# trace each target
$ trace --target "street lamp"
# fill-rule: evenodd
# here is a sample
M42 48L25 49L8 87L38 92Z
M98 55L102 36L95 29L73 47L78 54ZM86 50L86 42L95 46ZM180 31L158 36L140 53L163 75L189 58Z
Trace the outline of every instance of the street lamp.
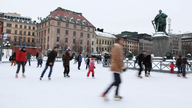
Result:
M0 57L0 62L2 62L2 55L3 43L3 37L4 33L2 31L1 40L1 44Z

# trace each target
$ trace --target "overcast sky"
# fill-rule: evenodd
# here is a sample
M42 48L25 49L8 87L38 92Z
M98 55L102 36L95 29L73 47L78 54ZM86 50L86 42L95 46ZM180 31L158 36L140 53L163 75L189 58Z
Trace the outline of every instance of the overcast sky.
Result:
M89 20L96 28L104 28L104 31L117 34L123 31L136 31L140 33L146 33L153 34L154 30L151 22L158 13L159 9L162 9L163 13L167 14L169 19L171 17L171 28L173 31L173 33L180 33L178 32L184 33L188 31L192 33L192 0L34 0L30 1L22 0L1 0L0 7L0 12L15 12L20 14L23 16L28 16L35 20L39 17L45 17L49 15L50 11L54 11L57 7L61 7L70 10L83 13L83 16Z

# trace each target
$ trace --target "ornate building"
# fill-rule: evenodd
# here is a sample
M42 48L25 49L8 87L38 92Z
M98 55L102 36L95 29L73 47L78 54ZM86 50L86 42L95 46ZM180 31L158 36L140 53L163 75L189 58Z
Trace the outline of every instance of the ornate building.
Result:
M182 43L182 55L186 55L185 56L189 53L192 54L192 33L183 33L185 34L180 34Z

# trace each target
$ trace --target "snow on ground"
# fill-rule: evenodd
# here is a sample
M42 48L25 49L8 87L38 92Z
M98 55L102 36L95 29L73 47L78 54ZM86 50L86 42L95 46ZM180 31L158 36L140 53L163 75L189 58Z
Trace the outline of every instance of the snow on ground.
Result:
M166 73L151 72L152 77L140 79L135 76L137 72L136 70L129 70L121 75L122 79L122 84L120 85L120 89L119 94L124 98L120 101L115 101L113 97L115 90L113 87L107 96L111 101L104 101L100 96L112 82L112 72L109 71L109 68L103 68L101 64L96 64L95 74L96 78L94 79L90 78L86 78L87 70L85 70L85 65L86 64L82 63L81 70L77 70L77 64L73 64L71 61L71 73L70 71L71 78L63 78L63 69L62 62L56 62L51 76L52 80L48 81L47 75L48 77L49 67L42 81L39 80L39 76L44 68L45 61L42 68L36 68L36 63L34 60L31 67L26 64L26 78L22 78L21 71L19 74L19 78L15 78L16 66L11 66L7 63L0 64L0 104L1 108L192 108L192 86L190 86L192 81L192 74L187 74L188 79L179 78L173 75Z

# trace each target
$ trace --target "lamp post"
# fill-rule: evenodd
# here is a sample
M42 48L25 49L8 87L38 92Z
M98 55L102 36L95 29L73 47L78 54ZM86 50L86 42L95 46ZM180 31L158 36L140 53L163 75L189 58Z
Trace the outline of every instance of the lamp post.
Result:
M22 46L22 37L20 37L20 49Z
M62 56L64 53L64 45L63 43L62 50Z
M39 45L39 23L37 23L37 51L38 53ZM38 18L39 20L39 17Z
M0 62L2 62L2 55L3 43L3 37L4 33L2 31L1 40L1 44L0 57Z

